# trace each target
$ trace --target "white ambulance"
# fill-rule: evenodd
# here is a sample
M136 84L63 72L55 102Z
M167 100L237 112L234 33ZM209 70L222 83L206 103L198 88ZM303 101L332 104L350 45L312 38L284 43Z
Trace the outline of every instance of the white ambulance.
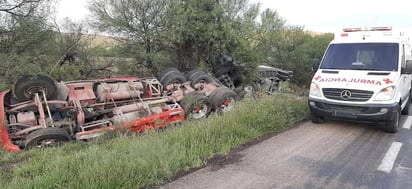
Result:
M310 88L309 101L312 122L317 123L323 122L325 118L335 118L347 120L375 122L381 123L385 131L393 133L397 132L401 114L408 114L411 96L411 76L412 68L411 45L409 40L403 32L396 32L390 27L372 27L370 28L348 28L335 34L334 40L330 42L321 62L314 67L317 69L312 81Z

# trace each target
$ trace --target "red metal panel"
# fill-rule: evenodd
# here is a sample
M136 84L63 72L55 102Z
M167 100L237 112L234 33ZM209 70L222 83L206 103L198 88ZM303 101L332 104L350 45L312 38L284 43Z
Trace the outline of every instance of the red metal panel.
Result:
M80 104L94 104L95 102L96 97L93 91L93 82L85 82L81 83L73 83L67 84L67 85L69 89L69 100L78 100L82 103Z
M11 152L15 152L20 151L20 148L17 146L11 143L10 139L9 138L6 126L6 121L4 107L4 97L9 91L10 90L3 92L0 93L0 144L2 148L6 151Z
M126 129L130 128L131 133L132 132L143 132L147 130L162 128L165 128L168 124L180 122L184 121L185 117L183 109L176 109L168 111L158 114L156 114L150 115L144 118L135 120L133 121L127 122L121 126L122 129Z

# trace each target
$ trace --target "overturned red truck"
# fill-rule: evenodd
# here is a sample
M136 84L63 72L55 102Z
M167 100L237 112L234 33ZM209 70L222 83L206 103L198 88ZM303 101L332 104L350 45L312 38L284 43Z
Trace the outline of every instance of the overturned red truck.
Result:
M73 140L86 141L97 137L109 131L143 132L152 129L164 128L172 124L179 123L187 119L200 119L205 117L212 111L228 111L237 97L233 91L221 85L203 71L196 70L189 72L186 76L175 68L169 68L160 73L158 78L140 78L132 77L63 82L57 82L46 76L41 75L35 76L24 76L16 82L13 90L8 90L0 93L0 145L3 150L11 152L27 148L40 148L57 145Z

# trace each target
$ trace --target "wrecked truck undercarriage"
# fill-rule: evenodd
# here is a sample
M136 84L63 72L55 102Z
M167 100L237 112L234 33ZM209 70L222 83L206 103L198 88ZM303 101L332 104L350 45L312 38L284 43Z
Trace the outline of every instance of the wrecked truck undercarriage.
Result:
M195 120L204 118L214 111L223 113L232 109L234 103L242 98L242 94L248 90L255 92L259 90L271 94L279 90L279 82L289 80L292 76L293 72L266 66L258 66L259 77L251 83L243 84L243 76L245 72L241 66L236 66L231 60L217 64L210 75L201 70L193 70L185 74L174 68L165 69L157 77L145 78L130 77L62 82L57 82L46 76L24 76L16 82L14 88L0 93L0 145L4 151L17 151L28 148L40 148L58 145L70 141L88 141L111 131L130 132L142 133L148 130L164 128L172 124L179 123L185 120Z
M225 55L215 63L214 67L212 71L213 75L225 86L235 91L240 92L246 91L251 92L263 92L269 94L273 94L279 92L281 88L280 83L285 81L289 81L293 76L293 71L285 70L269 66L261 65L257 66L257 68L252 68L257 70L257 77L250 82L246 82L245 79L247 75L252 73L253 71L246 68L240 63L235 61L229 56Z
M66 82L57 83L45 76L37 77L24 77L17 82L13 91L7 91L0 93L0 102L1 106L0 113L0 132L4 151L18 151L23 148L42 147L57 145L72 140L88 140L101 135L106 131L119 130L126 130L132 132L143 132L149 129L163 128L170 124L177 123L184 120L184 110L170 97L161 97L161 84L155 79L118 78L102 80Z
M160 80L153 78L138 78L134 77L62 82L57 82L46 76L25 76L16 82L13 90L8 90L0 93L0 144L3 150L12 152L27 148L40 148L57 145L70 141L87 141L111 131L136 132L140 133L148 130L164 128L172 124L179 123L187 119L191 120L205 118L213 111L227 112L232 108L236 94L231 90L214 82L202 71L193 71L185 75L176 69L167 69L159 75Z

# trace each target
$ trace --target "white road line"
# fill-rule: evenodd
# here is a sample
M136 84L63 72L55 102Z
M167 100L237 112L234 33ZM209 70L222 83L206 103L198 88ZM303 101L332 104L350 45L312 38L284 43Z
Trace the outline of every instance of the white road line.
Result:
M404 123L402 128L409 129L411 128L412 122L412 116L408 116Z
M395 161L402 146L402 143L398 142L393 142L384 157L382 161L377 170L382 171L388 173L390 173L393 167Z

